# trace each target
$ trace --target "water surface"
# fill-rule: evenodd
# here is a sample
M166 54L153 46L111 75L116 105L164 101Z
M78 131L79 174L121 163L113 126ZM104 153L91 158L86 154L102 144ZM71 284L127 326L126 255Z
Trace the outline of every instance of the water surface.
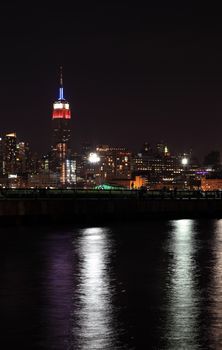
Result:
M119 224L105 227L64 228L0 228L0 276L1 344L4 349L18 348L29 349L82 349L86 350L101 349L193 349L222 349L222 220L175 220L171 221L151 221L144 223Z

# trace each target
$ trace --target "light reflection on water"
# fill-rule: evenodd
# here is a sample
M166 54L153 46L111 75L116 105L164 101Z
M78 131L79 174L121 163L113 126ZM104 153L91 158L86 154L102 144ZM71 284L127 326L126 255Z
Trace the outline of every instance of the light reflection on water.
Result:
M196 231L194 220L177 220L172 222L172 231L169 238L169 252L172 256L172 260L169 266L168 272L169 276L169 281L167 287L168 300L169 304L168 307L166 330L167 328L166 337L169 349L182 349L184 348L193 350L198 349L198 320L200 305L200 301L197 286L199 272L195 257L197 247L195 239Z
M211 316L211 322L209 325L209 335L214 349L222 349L222 220L215 221L215 228L214 241L212 246L213 250L214 265L210 272L212 275L212 283L209 289L209 304L207 305Z
M1 330L1 343L4 349L13 349L19 346L23 349L84 350L107 350L156 349L160 350L201 349L222 349L222 220L175 220L163 222L154 221L122 225L120 224L107 228L98 227L63 229L46 228L41 232L37 229L24 228L16 230L7 229L1 230L0 259L0 306L2 319Z
M115 310L112 304L112 298L115 293L115 288L111 285L112 273L110 266L110 256L113 252L112 242L109 236L109 229L96 227L81 230L77 241L74 241L74 249L80 258L77 276L77 284L74 299L74 319L75 319L73 331L74 345L73 349L113 349L118 343L118 333L114 326Z

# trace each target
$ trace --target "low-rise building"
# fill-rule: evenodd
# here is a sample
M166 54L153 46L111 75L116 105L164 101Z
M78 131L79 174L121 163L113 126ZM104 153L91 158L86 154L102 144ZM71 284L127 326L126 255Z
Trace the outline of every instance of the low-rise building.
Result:
M222 178L210 178L205 177L201 178L201 190L204 191L209 191L222 190Z

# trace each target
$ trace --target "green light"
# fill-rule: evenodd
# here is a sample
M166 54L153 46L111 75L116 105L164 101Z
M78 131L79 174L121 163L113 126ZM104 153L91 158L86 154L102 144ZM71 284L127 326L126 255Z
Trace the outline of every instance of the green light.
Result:
M103 185L99 185L95 187L95 189L108 190L112 190L125 189L124 187L120 186L115 186L108 184L101 184Z

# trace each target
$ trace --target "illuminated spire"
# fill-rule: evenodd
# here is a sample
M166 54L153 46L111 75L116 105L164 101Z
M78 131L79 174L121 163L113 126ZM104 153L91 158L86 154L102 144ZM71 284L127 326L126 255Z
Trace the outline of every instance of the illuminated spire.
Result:
M53 112L52 119L70 119L71 117L70 109L69 104L65 99L64 97L63 84L63 73L62 66L60 66L60 70L59 87L59 97L53 104Z
M63 84L63 68L64 67L60 66L60 81L59 96L59 100L64 100Z

